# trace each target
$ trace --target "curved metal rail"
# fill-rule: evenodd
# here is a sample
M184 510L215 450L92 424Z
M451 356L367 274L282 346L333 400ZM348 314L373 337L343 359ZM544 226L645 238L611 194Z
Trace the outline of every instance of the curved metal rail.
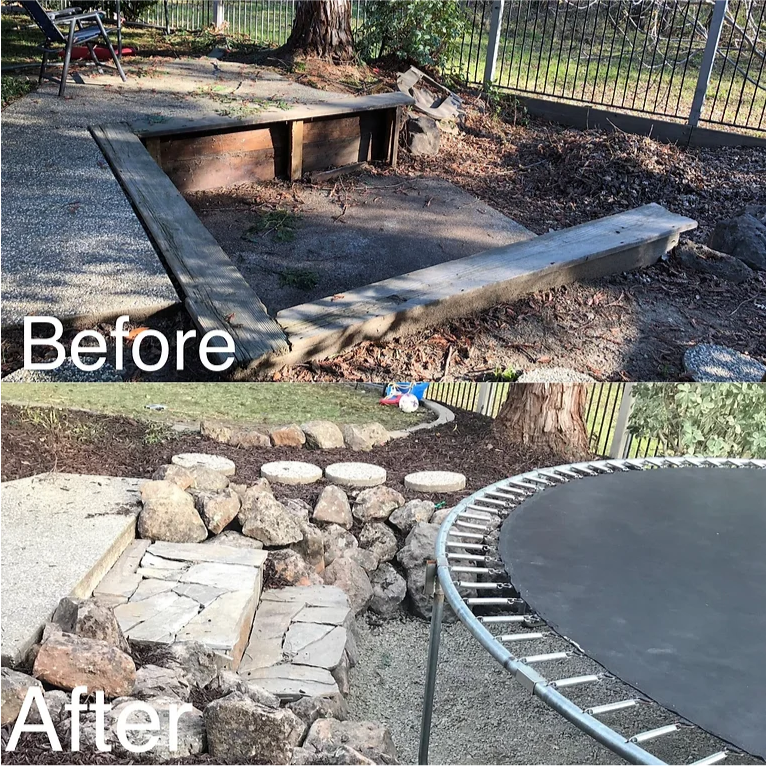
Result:
M608 673L546 677L538 668L552 662L559 668L573 657L587 656L566 637L533 629L542 623L516 595L498 553L499 529L505 517L526 498L549 487L586 477L627 471L692 467L766 469L766 460L680 457L601 460L569 464L527 472L498 482L475 493L455 506L440 527L436 543L436 563L431 565L430 586L434 599L426 690L422 721L419 763L427 763L441 618L445 598L457 616L489 654L532 694L618 756L633 764L666 764L642 745L682 729L697 728L679 719L672 724L623 736L599 718L619 710L628 710L649 701L631 698L616 702L580 707L564 694L565 689L603 682ZM569 643L567 651L534 653L535 642L543 641L552 635ZM531 630L496 636L489 630L489 626L513 625ZM721 750L695 762L696 766L718 763L726 758L728 750ZM478 617L473 609L488 609L497 613ZM524 654L515 654L508 648L520 645L526 650ZM461 590L472 594L464 597Z

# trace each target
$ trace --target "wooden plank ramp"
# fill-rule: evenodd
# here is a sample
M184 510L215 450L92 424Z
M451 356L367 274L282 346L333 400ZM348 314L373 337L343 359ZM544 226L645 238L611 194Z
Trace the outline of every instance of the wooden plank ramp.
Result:
M286 309L277 313L277 320L288 335L292 351L287 357L270 359L264 366L276 369L282 365L336 354L362 341L390 338L484 309L529 293L581 280L605 276L651 265L677 244L680 234L697 227L695 220L671 213L657 204L651 204L598 220L401 275L334 296Z
M287 352L289 348L283 329L268 315L266 308L168 177L157 164L139 138L126 123L90 127L90 131L122 186L184 295L186 307L202 334L212 330L227 331L234 340L236 363L245 366L265 355L276 357Z

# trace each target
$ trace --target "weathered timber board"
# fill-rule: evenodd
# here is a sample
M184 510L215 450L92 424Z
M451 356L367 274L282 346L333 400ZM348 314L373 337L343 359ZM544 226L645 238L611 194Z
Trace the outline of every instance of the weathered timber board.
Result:
M294 120L311 120L317 118L397 108L399 106L410 106L415 103L413 98L400 92L392 92L355 98L340 98L335 101L305 105L301 104L292 105L289 109L269 110L243 119L223 118L219 116L197 119L174 118L161 122L144 120L131 123L131 130L143 138L176 135L185 135L215 131L230 131L259 125L288 122Z
M196 135L185 137L166 137L148 140L159 141L161 145L163 162L179 160L192 160L202 157L214 157L224 154L269 150L273 152L286 151L288 144L288 132L285 123L260 128L205 135Z
M194 213L170 179L154 161L140 140L125 122L111 125L90 126L91 132L183 292L188 310L201 331L226 330L234 340L236 361L241 365L246 365L266 354L279 355L287 352L288 347L284 333L276 322L270 317L261 301Z
M233 186L254 181L270 181L277 177L284 177L288 154L275 155L273 151L264 150L257 152L224 154L214 158L206 157L193 160L181 160L164 163L162 168L177 188L182 193L194 192Z
M277 314L277 320L289 336L292 351L285 359L264 360L264 368L296 363L300 360L329 356L365 340L386 338L405 333L455 317L471 313L530 292L652 265L663 254L675 246L681 233L697 227L694 220L673 214L655 203L627 212L423 269L346 292L342 297L330 297L284 310Z

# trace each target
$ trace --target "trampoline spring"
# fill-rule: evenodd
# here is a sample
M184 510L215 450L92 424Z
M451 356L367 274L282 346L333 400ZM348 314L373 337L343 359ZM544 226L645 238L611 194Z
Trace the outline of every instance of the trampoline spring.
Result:
M520 658L520 662L530 665L544 662L568 659L574 655L570 652L553 652L555 653L550 653L538 655L533 655L526 657Z
M599 675L583 675L581 676L569 677L548 682L548 685L554 688L565 688L590 683L598 682L602 680L603 676Z
M492 575L499 572L499 570L495 570L483 567L467 566L449 566L450 572L458 574L483 574Z
M469 529L473 529L485 531L490 531L488 527L485 526L462 521L458 518L455 523L455 524Z
M477 521L488 522L493 522L493 517L486 515L480 515L475 513L469 512L465 512L460 514L459 519L468 519Z
M728 755L728 751L720 751L704 758L696 761L691 764L691 766L706 766L719 763L726 759Z
M514 486L523 489L530 490L534 493L539 491L539 487L534 484L528 482L523 480L513 480L508 483Z
M486 503L492 505L498 505L504 508L507 504L507 500L495 499L489 497L484 496L477 498L477 502ZM484 508L471 504L467 506L470 509L482 511L488 514L497 514L498 512L493 508Z
M469 589L482 590L502 590L511 589L514 587L509 583L485 582L478 582L460 581L457 586Z
M475 561L486 563L496 562L496 559L488 556L482 556L473 554L453 553L448 553L447 558L452 560Z
M521 599L512 597L473 597L465 600L468 605L475 606L513 606L523 602Z
M470 539L475 539L484 540L486 536L482 534L476 533L466 532L462 532L453 528L449 532L449 536L465 538Z
M507 634L500 636L499 639L502 642L507 643L541 639L550 634L548 634L541 632L530 632L526 633Z
M485 552L489 550L488 546L483 544L460 542L449 542L445 545L450 548L456 548L468 550L477 550Z
M676 732L681 728L677 723L638 733L625 741L633 743L641 743L647 741Z
M477 618L484 624L517 623L530 624L528 625L534 624L540 620L534 615L493 615L491 616L484 616Z
M596 716L633 707L640 704L642 700L636 699L623 700L623 701L595 706L585 709L585 713L592 716Z

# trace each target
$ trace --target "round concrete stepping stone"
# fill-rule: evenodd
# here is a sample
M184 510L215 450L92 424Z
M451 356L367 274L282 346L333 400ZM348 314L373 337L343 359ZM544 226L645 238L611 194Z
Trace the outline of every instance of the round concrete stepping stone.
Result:
M277 461L263 464L261 468L261 476L271 482L290 485L309 484L319 481L323 475L322 469L314 464L298 461Z
M325 469L326 479L331 483L347 487L358 488L365 488L377 486L385 483L387 476L385 469L376 465L362 462L345 462L332 464Z
M690 348L685 352L683 360L685 370L698 382L761 382L766 372L766 368L763 364L728 347L710 344L699 344Z
M173 456L171 462L184 468L204 467L218 472L226 476L230 476L234 475L236 468L234 462L227 458L215 455L200 453L184 453Z
M413 491L432 493L449 492L462 491L466 485L466 479L465 475L456 472L438 471L424 471L410 474L405 477L404 482L406 488Z

